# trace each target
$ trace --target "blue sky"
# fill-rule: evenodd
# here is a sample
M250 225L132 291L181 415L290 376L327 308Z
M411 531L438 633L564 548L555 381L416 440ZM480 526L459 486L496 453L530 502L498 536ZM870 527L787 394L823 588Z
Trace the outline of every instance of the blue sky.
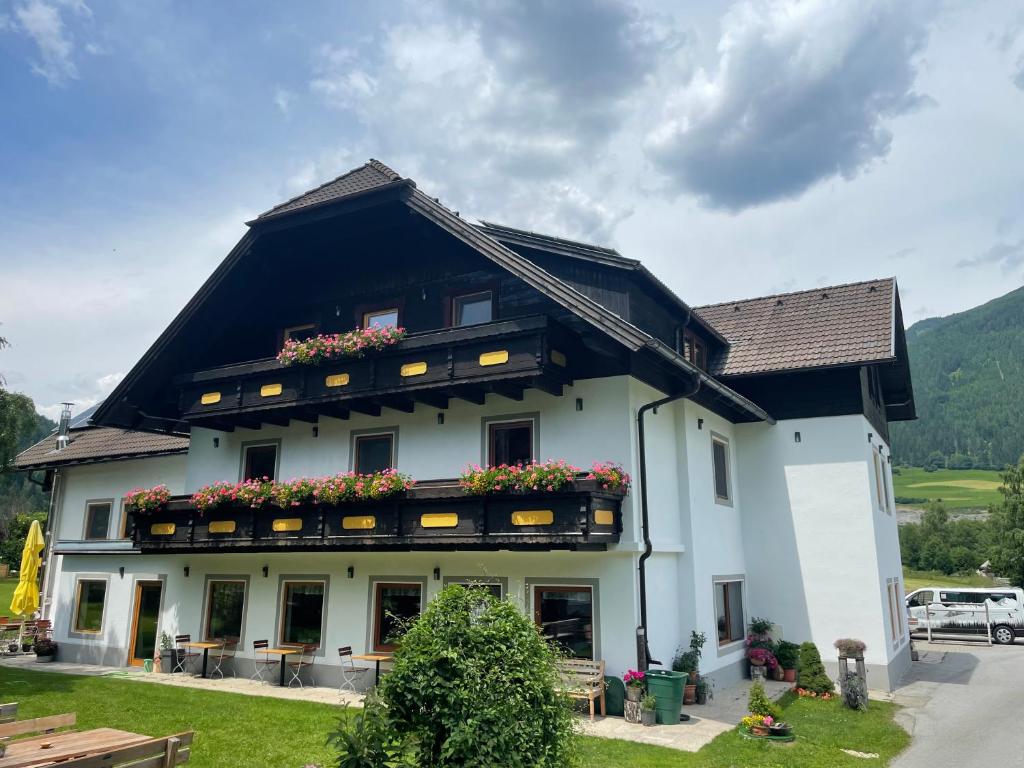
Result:
M1020 285L1024 261L1024 0L989 2L786 0L701 3L514 0L364 3L102 2L95 0L0 0L0 211L0 333L13 343L0 357L0 374L52 416L64 398L83 408L105 395L140 356L241 235L246 218L375 156L466 215L607 244L646 263L693 305L893 274L899 278L907 322L976 305Z

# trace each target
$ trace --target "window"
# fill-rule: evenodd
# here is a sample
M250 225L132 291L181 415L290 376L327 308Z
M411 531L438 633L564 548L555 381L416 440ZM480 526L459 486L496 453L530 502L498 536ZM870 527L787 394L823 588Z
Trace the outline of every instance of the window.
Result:
M898 644L904 636L903 617L903 611L900 601L900 595L899 582L893 578L887 585L888 605L889 611L891 638L894 644Z
M718 642L720 646L743 640L745 636L745 623L742 592L743 582L739 580L732 581L718 581L714 582L716 618L718 637Z
M112 503L108 501L87 503L84 538L88 540L98 540L108 538L109 529L111 517Z
M474 588L483 589L487 591L497 599L502 599L504 594L504 585L502 581L485 578L478 579L470 578L459 578L451 579L445 578L445 585L456 584L469 588Z
M876 487L876 497L879 510L886 510L885 499L888 490L883 491L883 487L885 483L882 474L881 458L878 452L872 451L874 463Z
M363 328L370 328L375 327L382 328L399 326L399 309L393 307L363 312L362 323Z
M74 617L74 631L95 634L101 632L107 583L103 580L82 580L77 583L76 605Z
M915 594L909 599L908 604L911 606L922 607L930 605L934 600L934 593L930 590L925 590Z
M393 651L398 645L406 623L418 616L421 610L423 587L420 583L376 583L375 588L374 651Z
M494 422L488 424L488 450L487 463L493 466L523 464L529 463L534 459L533 451L534 441L533 430L534 424L533 420L520 420L522 421Z
M283 590L283 619L280 639L282 643L321 645L325 583L319 582L285 582Z
M356 435L354 439L353 454L353 470L359 474L370 474L393 468L395 463L394 448L395 435L392 431L384 433Z
M889 480L888 472L886 468L887 461L880 457L880 463L882 467L882 483L884 494L885 509L888 514L892 514L892 506L890 497Z
M205 639L224 638L232 638L237 639L241 637L244 608L246 583L241 580L210 580L208 588L206 626Z
M533 607L535 622L544 637L565 649L573 658L594 659L594 648L593 589L588 586L535 586Z
M269 478L271 480L276 479L278 446L275 442L269 444L249 445L244 448L243 471L242 480Z
M286 342L290 340L297 341L305 341L317 335L317 328L316 324L311 323L284 328L282 342Z
M713 474L715 499L717 503L727 504L731 503L731 480L729 466L729 448L727 439L713 434L712 441Z
M707 348L704 342L692 332L688 330L684 330L682 336L680 353L686 359L701 369L707 369Z
M483 291L454 297L452 301L452 316L451 325L456 327L489 322L493 319L493 293L489 291Z

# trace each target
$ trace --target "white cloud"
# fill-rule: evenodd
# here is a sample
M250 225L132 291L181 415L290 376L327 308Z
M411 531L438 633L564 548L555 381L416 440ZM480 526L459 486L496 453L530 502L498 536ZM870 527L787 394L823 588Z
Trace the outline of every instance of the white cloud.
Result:
M74 42L62 16L62 8L82 18L92 18L91 9L81 0L59 0L55 3L44 0L26 0L14 6L14 20L0 24L0 29L16 29L30 38L37 48L38 58L31 62L32 71L46 79L51 86L58 86L79 77L77 67L73 60Z
M73 377L65 383L66 394L61 396L65 399L58 403L43 405L37 403L37 411L54 420L59 420L63 402L73 402L73 413L77 414L95 405L109 395L124 376L124 372L116 372L103 375L93 379L83 376Z
M288 90L283 88L276 88L274 95L274 103L280 111L286 118L290 116L292 105L295 98L295 94Z
M677 189L694 194L709 206L734 210L799 195L818 182L838 175L849 180L889 153L893 136L888 120L920 107L924 100L915 90L916 59L927 41L928 7L917 1L866 0L857 4L839 0L762 0L736 4L724 18L714 68L701 68L687 84L665 95L664 108L646 139L647 154Z
M1024 238L1013 242L1001 242L994 245L982 253L975 256L963 259L957 262L955 266L961 268L966 268L997 264L1004 274L1014 271L1024 263Z

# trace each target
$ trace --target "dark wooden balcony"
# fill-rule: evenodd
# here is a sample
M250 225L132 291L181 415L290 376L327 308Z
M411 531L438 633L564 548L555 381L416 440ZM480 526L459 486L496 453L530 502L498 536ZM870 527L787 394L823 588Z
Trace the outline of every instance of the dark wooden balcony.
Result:
M595 481L578 480L565 491L467 497L453 480L422 482L403 495L386 500L278 508L221 507L201 515L187 497L176 497L160 512L128 511L128 531L136 549L144 553L241 552L266 551L493 550L603 550L620 537L622 494L599 489Z
M258 428L262 423L286 425L291 419L314 421L322 415L346 419L352 411L378 416L383 406L411 413L417 401L435 408L446 408L450 397L481 404L489 391L519 401L525 388L536 388L560 396L563 386L572 382L571 361L579 358L580 342L573 332L546 316L531 316L478 325L416 334L379 353L321 364L284 366L275 359L261 360L178 376L180 417L195 425L230 431L236 427Z

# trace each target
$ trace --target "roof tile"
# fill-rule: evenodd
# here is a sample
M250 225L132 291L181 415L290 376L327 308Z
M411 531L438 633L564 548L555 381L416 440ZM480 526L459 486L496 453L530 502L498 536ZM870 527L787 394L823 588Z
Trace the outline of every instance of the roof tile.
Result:
M189 445L189 436L163 434L109 427L89 427L69 432L70 443L60 451L55 450L55 435L52 434L19 454L12 465L13 469L20 470L38 469L66 464L121 458L134 458L152 455L187 452Z
M401 180L402 176L379 161L371 159L367 163L315 188L282 203L259 215L258 219L274 217L363 192Z

